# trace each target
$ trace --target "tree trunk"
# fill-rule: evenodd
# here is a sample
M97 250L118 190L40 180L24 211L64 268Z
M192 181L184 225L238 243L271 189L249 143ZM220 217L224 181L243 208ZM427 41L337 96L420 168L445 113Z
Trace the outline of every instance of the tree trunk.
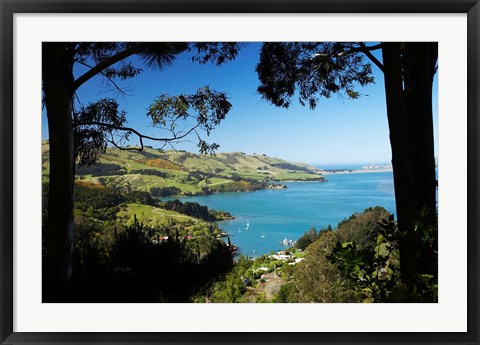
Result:
M429 228L437 226L436 201L436 182L434 148L432 97L432 88L438 54L438 43L409 43L405 45L404 72L404 87L406 107L412 123L413 138L414 169L415 183L414 188L415 196L414 203L416 210L414 217L414 228L420 221L420 226ZM425 232L417 231L412 232L413 241L419 246L415 253L417 273L438 276L438 262L435 253L436 249L424 241Z
M423 273L436 275L437 267L436 260L432 260L433 255L423 243L419 232L414 230L420 221L426 226L434 226L436 222L436 188L432 110L432 85L437 56L436 43L382 43L387 109L390 134L398 226L403 235L400 240L400 265L402 282L411 288L415 283L417 273Z
M434 149L433 117L432 102L432 92L433 80L437 58L437 43L409 43L405 45L405 54L404 71L405 87L404 87L406 106L412 122L413 138L413 144L415 156L415 173L416 181L415 190L416 204L418 208L422 213L422 220L429 225L436 223L436 183Z
M73 191L74 169L74 143L72 119L72 76L66 43L44 43L42 54L43 62L42 67L44 96L48 119L50 154L50 166L48 212L46 239L47 250L44 271L44 278L48 287L53 288L66 282L71 275L72 265L71 261L73 248Z

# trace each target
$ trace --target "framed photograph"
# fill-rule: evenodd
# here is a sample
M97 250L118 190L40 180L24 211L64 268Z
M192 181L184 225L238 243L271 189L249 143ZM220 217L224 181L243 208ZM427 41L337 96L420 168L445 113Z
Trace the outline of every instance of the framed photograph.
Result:
M47 343L113 343L204 344L217 343L414 344L427 343L478 344L478 223L479 1L307 1L212 1L104 1L86 2L52 1L30 2L1 0L1 29L0 254L0 344Z

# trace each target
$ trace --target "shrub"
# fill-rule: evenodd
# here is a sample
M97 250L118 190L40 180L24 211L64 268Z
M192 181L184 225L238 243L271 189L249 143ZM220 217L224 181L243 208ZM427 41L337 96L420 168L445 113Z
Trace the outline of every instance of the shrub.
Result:
M155 197L168 197L181 194L181 189L171 186L173 187L152 187L150 190L151 195Z

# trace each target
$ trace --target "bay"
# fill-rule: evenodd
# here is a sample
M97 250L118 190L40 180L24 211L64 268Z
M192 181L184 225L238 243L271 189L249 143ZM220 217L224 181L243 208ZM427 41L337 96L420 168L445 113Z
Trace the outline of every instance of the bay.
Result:
M392 172L371 172L367 173L351 173L326 175L328 182L287 182L287 190L263 190L254 192L220 193L207 196L182 197L181 201L197 202L210 208L229 212L237 218L233 220L219 222L219 226L230 234L230 239L234 244L239 246L239 253L247 256L254 257L274 251L287 248L280 243L285 240L296 240L313 226L318 230L325 228L330 224L334 229L339 222L357 212L361 212L370 207L381 206L395 214L395 203Z

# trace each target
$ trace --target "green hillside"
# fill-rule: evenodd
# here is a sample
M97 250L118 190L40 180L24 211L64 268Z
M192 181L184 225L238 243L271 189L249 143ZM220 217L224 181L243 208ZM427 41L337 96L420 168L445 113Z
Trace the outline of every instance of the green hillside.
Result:
M142 152L121 150L116 148L108 148L97 164L89 167L77 167L76 174L77 179L117 189L123 192L142 191L150 192L154 197L164 197L178 195L198 195L219 192L251 191L269 188L285 188L277 182L294 181L325 181L319 169L304 163L294 163L260 154L248 155L242 152L224 153L218 153L214 155L203 155L182 151L164 151L146 147ZM42 145L42 162L43 173L46 179L49 173L48 162L48 142L44 141Z

